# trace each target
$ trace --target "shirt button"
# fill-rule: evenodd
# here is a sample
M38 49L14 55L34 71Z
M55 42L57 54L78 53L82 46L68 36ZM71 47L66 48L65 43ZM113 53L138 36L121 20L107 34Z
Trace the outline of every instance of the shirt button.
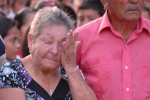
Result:
M128 66L125 66L126 71L128 68Z
M126 88L127 93L129 90L129 88Z

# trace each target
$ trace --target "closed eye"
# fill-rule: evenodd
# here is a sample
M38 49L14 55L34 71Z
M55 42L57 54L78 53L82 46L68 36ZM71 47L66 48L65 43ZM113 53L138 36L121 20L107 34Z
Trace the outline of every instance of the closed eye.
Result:
M45 41L46 44L52 44L52 41Z

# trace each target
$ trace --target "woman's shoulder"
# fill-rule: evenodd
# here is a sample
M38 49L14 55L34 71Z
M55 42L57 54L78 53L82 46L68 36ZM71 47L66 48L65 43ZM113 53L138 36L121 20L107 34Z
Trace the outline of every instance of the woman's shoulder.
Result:
M31 81L31 78L27 72L27 71L24 67L22 63L19 59L16 59L12 61L7 61L0 69L0 88L15 87L26 88L27 84Z
M26 71L22 63L19 59L17 59L10 61L6 61L3 65L3 67L2 65L0 69L0 73L1 77L3 75L8 75L12 73L24 73Z

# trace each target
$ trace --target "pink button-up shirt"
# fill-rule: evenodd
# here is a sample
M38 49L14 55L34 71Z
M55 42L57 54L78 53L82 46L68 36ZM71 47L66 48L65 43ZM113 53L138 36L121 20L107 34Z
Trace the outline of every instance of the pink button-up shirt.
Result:
M77 54L77 64L79 65L83 72L88 83L92 88L96 94L99 100L150 100L150 21L146 20L147 19L140 18L139 22L137 24L136 30L132 32L127 42L124 40L120 33L114 30L108 18L107 12L106 14L105 12L104 16L92 22L77 29L75 30L79 33L78 36L78 40L82 42L81 43L78 47Z

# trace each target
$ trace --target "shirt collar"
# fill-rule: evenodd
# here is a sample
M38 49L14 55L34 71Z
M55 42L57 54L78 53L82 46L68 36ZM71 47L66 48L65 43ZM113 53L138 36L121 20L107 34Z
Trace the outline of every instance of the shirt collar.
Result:
M112 27L112 26L109 20L108 16L107 11L106 11L102 18L101 24L100 24L99 28L99 32L100 32L104 29L108 27Z
M146 21L147 19L142 18L144 17L140 17L139 21L137 23L137 32L136 33L138 34L142 32L143 30L144 29L148 31L148 32L150 36L150 23L149 25L150 21ZM102 18L101 25L100 23L99 29L99 33L104 29L108 27L111 29L113 29L108 17L107 11L106 11Z
M137 29L138 29L136 33L139 34L145 29L149 34L150 36L150 21L149 21L146 19L142 17L141 17L138 22L137 25Z

